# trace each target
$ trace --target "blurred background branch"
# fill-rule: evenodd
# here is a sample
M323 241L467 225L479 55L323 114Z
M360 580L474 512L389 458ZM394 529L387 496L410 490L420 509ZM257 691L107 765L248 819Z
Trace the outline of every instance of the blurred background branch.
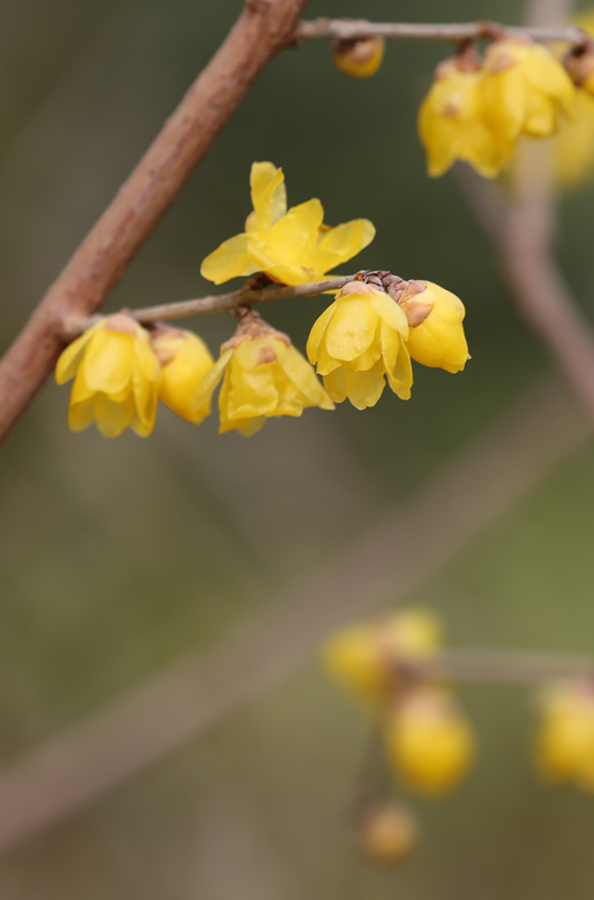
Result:
M341 40L362 39L375 36L393 39L443 40L458 43L470 40L489 39L496 39L505 34L528 33L538 41L564 41L575 43L582 42L587 35L579 28L572 25L532 25L521 27L508 26L498 23L481 21L465 23L432 24L420 23L378 23L362 20L318 18L314 21L300 21L297 34L299 39L330 38Z
M144 770L188 740L194 739L245 703L287 676L305 662L328 633L354 616L365 614L390 598L399 601L535 487L557 464L582 444L590 434L554 382L547 381L460 455L406 503L395 508L322 567L208 653L174 665L98 715L0 771L0 847L6 847L59 820ZM559 666L546 662L547 672L568 672L567 660ZM468 672L468 660L461 659L460 673ZM523 670L532 671L530 659L521 663ZM533 663L542 672L542 661L538 656Z

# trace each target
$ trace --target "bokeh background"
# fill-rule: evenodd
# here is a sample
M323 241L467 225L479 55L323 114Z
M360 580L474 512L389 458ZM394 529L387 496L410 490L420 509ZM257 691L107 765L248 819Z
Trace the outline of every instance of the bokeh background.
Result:
M350 81L332 68L327 41L315 41L283 54L267 69L109 300L111 309L198 297L210 287L198 275L202 258L239 229L249 209L248 176L252 160L271 160L285 169L290 204L320 196L330 225L363 215L377 224L377 238L350 267L389 268L402 276L432 279L464 299L472 361L461 376L417 368L413 399L404 404L388 391L376 408L362 413L345 404L332 414L310 409L301 420L274 420L249 441L234 433L218 437L215 416L196 429L162 408L151 440L127 434L112 443L92 431L73 436L65 427L68 389L48 386L3 447L0 475L0 756L6 764L115 700L185 655L213 646L409 497L465 444L513 405L550 366L545 354L514 313L486 242L451 177L429 181L414 126L418 102L446 46L392 41L382 70L371 81ZM533 719L527 692L493 687L464 688L463 697L479 732L480 758L470 778L448 799L417 804L422 820L422 845L413 859L397 871L378 871L359 858L345 818L366 733L359 713L320 670L313 647L308 664L178 752L0 858L1 900L232 900L357 900L407 900L591 898L594 881L594 797L538 784L530 759ZM5 348L241 10L239 0L0 0L0 345ZM594 652L594 451L586 445L552 471L542 484L405 599L440 611L453 644L502 645ZM521 22L522 4L500 0L312 0L307 17L326 14L403 21L490 19ZM592 314L594 189L585 187L561 202L560 252L564 269L587 311ZM326 301L313 299L270 305L265 315L303 350L308 329ZM194 321L213 351L229 336L233 323L221 314Z

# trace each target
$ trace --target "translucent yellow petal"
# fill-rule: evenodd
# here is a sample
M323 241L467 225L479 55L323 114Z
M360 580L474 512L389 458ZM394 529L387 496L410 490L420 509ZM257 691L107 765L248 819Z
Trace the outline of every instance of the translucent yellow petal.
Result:
M328 375L342 366L342 361L334 358L327 351L324 337L319 346L316 370L318 374L324 376Z
M378 292L371 297L371 304L374 310L384 323L401 334L406 338L409 330L408 323L405 313L389 295L383 292Z
M315 364L317 360L319 346L328 325L337 307L337 303L335 300L318 318L313 325L308 338L306 348L307 355L310 363Z
M413 374L410 355L407 346L400 336L401 343L398 352L394 369L387 371L388 382L392 390L400 399L405 400L410 399L413 380Z
M576 117L575 122L565 122L554 142L554 169L557 180L563 187L570 188L577 187L592 177L594 173L594 98L582 90L577 90L575 99Z
M335 359L345 361L353 360L367 349L373 340L376 332L377 315L368 296L364 295L349 294L348 296L338 301L338 305L327 328L324 340L325 348L330 356Z
M198 383L193 393L191 401L191 414L196 415L198 410L202 409L206 404L210 402L212 395L218 384L233 354L233 350L227 349L222 352L221 355L211 368Z
M251 167L250 181L252 202L256 216L258 228L265 231L286 213L287 204L283 170L268 162L255 162Z
M84 371L84 378L89 390L103 392L108 395L113 394L119 394L131 384L135 339L130 335L106 329L102 329L95 334L87 347L81 366Z
M333 267L349 260L355 256L371 243L375 236L376 230L372 222L366 219L356 219L329 229L323 233L319 242L319 252L331 254L332 261L328 269Z
M306 399L308 404L318 406L324 409L334 409L334 405L323 389L313 370L301 354L295 348L290 346L281 364L282 368L289 378L296 386Z
M220 284L236 277L250 275L259 270L259 266L255 263L248 251L248 234L242 233L227 240L203 260L200 271L202 276L216 284Z
M341 403L347 398L347 392L345 378L345 371L343 367L340 367L323 377L324 385L329 397L336 403Z
M364 372L358 372L345 367L345 384L348 397L353 406L361 410L375 405L378 401L385 386L384 376L385 370L381 359L370 369Z
M84 430L92 424L94 418L93 405L93 398L82 402L69 404L68 413L68 425L71 430L75 432L80 432Z
M315 245L319 229L323 219L323 208L319 200L313 199L289 210L287 214L277 221L266 233L265 250L279 265L289 267L296 264L301 265L308 265L307 254Z
M219 431L220 435L231 430L236 430L246 437L249 437L260 430L266 422L266 417L260 416L241 420L225 421L221 418L221 422Z
M116 403L111 400L103 392L97 392L94 397L93 406L94 416L98 429L103 436L108 437L117 437L126 429L132 420L135 408L133 399L131 395L126 403Z
M85 332L68 346L61 354L58 360L55 373L56 382L60 385L74 377L82 359L85 350L89 342L96 332L104 326L105 320L101 320Z
M567 72L548 49L536 43L531 49L530 53L522 64L522 69L528 81L532 87L553 99L558 103L566 115L573 119L573 100L575 88Z

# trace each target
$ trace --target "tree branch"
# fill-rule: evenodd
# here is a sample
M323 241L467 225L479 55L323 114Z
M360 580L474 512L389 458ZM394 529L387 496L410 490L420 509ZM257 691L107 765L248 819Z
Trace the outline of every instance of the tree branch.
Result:
M136 168L51 287L19 336L0 362L0 441L4 438L50 375L63 346L62 336L65 320L76 315L89 316L99 309L135 254L179 192L197 164L204 156L266 64L294 39L297 20L308 0L267 0L248 3L231 32L211 61L192 86Z
M391 23L375 23L363 20L318 18L320 19L300 22L297 34L299 39L328 38L339 40L349 40L379 36L392 39L412 39L443 40L458 43L469 40L484 39L496 39L504 35L527 34L540 41L563 41L579 44L588 38L583 30L574 25L557 26L536 26L514 27L491 22L482 22L435 24Z
M391 511L320 570L313 573L212 651L176 664L98 714L0 771L0 848L7 847L94 801L97 797L151 766L188 740L193 739L294 672L334 628L387 602L398 602L533 489L559 462L579 447L590 434L556 385L547 382L467 449L407 502ZM458 655L457 677L463 678L472 660ZM550 677L562 674L562 668L550 667ZM452 657L442 659L452 668Z
M233 312L243 305L253 305L258 303L296 297L317 295L326 291L338 290L354 278L352 274L309 284L257 290L243 288L237 291L225 294L209 296L202 298L176 302L138 309L125 310L126 314L143 324L148 324L190 316L223 311ZM71 319L65 323L64 338L70 340L88 328L96 320L92 317Z

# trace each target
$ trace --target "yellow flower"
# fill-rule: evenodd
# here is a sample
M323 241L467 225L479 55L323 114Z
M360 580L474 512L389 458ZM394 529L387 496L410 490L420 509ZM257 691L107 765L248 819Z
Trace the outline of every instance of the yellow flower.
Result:
M367 623L354 625L341 630L327 641L323 649L323 661L326 668L337 681L368 699L382 698L394 691L398 681L399 666L420 662L429 658L438 650L442 642L442 627L440 621L432 612L417 608L409 608Z
M162 367L162 375L159 392L159 399L183 418L197 425L210 413L210 398L200 407L194 407L193 396L198 383L214 365L214 361L204 341L193 332L166 326L161 326L152 337L152 347Z
M361 281L351 281L337 294L335 300L315 322L307 341L307 355L312 364L317 363L317 370L323 377L326 390L334 401L341 402L347 397L356 408L361 409L375 405L383 392L386 376L393 391L402 399L409 399L413 379L409 353L406 346L409 330L406 316L395 301L385 292Z
M323 225L323 208L319 200L314 199L287 210L286 192L283 172L270 162L253 163L250 178L252 199L254 210L246 220L245 232L226 241L203 261L200 274L218 285L237 276L248 276L262 270L273 281L290 285L297 285L322 280L331 269L352 258L371 242L375 234L374 226L367 219L357 219L333 228Z
M462 323L465 316L465 308L457 296L433 283L425 281L410 281L398 299L399 305L407 317L409 325L409 332L406 345L412 359L428 367L440 367L451 373L456 373L464 369L466 362L470 357Z
M457 159L467 161L482 175L489 178L495 177L509 158L504 147L498 142L483 117L481 90L481 63L478 56L469 57L466 53L443 61L437 68L434 82L419 111L418 124L420 138L427 154L429 176L437 177L445 173Z
M499 142L504 154L510 157L521 134L537 138L547 137L556 132L564 116L570 119L574 118L573 103L575 91L569 75L548 49L525 36L496 41L488 47L480 87L482 105L484 118Z
M542 774L550 780L559 781L571 781L588 790L594 790L594 692L589 684L567 684L550 687L541 697L542 720L537 739L537 763Z
M333 62L342 73L355 78L366 78L375 74L381 65L385 49L385 40L379 36L356 40L339 40L334 43L332 50Z
M221 356L197 386L193 399L193 409L199 409L209 402L216 387L224 374L222 387L219 396L220 434L235 428L247 437L259 430L267 417L286 415L300 416L304 408L318 406L324 409L333 409L334 405L315 376L314 371L303 357L292 345L288 337L266 325L253 310L242 319L235 336L221 347Z
M372 861L386 865L394 865L406 858L414 849L418 840L418 827L416 819L409 809L400 804L391 803L375 804L370 808L363 811L358 828L361 847L366 856Z
M76 376L71 393L68 414L68 424L72 431L82 431L95 421L100 434L109 437L118 437L129 425L140 436L149 436L154 428L160 377L160 366L151 348L148 333L131 317L120 313L101 320L66 348L59 358L56 369L56 382L61 385Z
M449 692L444 689L432 686L419 686L404 694L391 711L386 722L386 735L389 758L396 771L409 786L427 794L438 794L455 787L466 773L474 758L474 739L470 726Z

